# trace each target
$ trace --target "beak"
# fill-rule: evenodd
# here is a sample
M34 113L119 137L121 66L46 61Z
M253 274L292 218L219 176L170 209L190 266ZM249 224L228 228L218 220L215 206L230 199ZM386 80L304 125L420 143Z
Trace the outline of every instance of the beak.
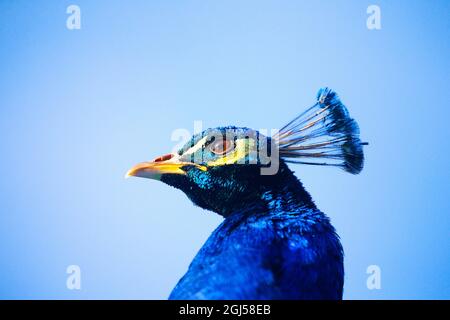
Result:
M180 168L187 166L194 166L198 168L203 171L206 171L206 167L204 166L189 162L184 162L180 161L179 156L175 154L167 154L154 159L153 161L140 163L131 168L126 174L125 177L126 178L133 176L159 180L163 174L171 174L184 175L187 173Z

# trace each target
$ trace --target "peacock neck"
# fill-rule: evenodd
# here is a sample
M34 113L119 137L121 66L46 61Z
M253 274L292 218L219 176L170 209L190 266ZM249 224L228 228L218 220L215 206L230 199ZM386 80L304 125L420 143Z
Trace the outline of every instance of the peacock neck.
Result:
M253 192L249 193L248 197L242 200L232 213L248 214L284 215L300 215L312 210L317 209L310 195L304 188L302 184L285 163L281 163L277 174L273 175L260 175L255 183L257 187Z

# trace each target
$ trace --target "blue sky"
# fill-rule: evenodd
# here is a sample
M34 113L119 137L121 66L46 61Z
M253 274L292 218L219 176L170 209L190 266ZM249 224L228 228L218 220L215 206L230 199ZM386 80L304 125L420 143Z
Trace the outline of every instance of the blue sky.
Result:
M362 139L368 142L365 170L357 177L333 168L292 167L322 211L330 216L341 237L345 252L346 280L344 290L346 299L421 299L450 298L449 203L449 129L449 1L126 1L0 1L0 298L54 298L58 299L125 298L165 299L207 237L221 221L221 217L193 206L183 193L157 182L141 179L122 179L130 165L172 151L171 133L181 127L193 132L194 121L201 120L204 127L235 125L256 128L279 128L313 102L318 88L328 86L337 91L360 126ZM366 8L373 3L381 7L382 30L368 30ZM81 8L81 30L66 29L66 8L73 3ZM381 267L381 290L366 289L366 268L374 264ZM66 289L66 267L80 265L82 290Z

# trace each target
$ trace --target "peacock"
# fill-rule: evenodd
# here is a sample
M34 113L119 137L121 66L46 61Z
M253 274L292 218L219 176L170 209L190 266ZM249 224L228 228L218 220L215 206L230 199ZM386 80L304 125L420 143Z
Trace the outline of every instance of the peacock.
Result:
M210 236L192 261L187 271L171 292L169 299L181 300L222 300L289 299L342 300L344 279L343 250L339 237L327 216L317 208L310 195L288 166L289 163L338 167L352 174L360 173L364 165L363 144L359 137L359 128L336 93L328 88L321 88L314 104L279 130L270 135L253 129L231 126L208 129L193 136L179 151L158 157L152 161L140 163L127 172L126 177L132 176L155 179L183 191L195 205L223 216L224 220Z

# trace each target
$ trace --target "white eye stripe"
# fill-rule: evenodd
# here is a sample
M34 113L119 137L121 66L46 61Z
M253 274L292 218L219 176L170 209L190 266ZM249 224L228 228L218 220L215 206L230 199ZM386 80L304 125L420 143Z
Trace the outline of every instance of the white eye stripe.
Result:
M193 146L187 150L187 151L183 153L183 155L187 155L192 154L199 150L200 149L202 149L204 144L206 143L208 137L206 136L201 139Z

